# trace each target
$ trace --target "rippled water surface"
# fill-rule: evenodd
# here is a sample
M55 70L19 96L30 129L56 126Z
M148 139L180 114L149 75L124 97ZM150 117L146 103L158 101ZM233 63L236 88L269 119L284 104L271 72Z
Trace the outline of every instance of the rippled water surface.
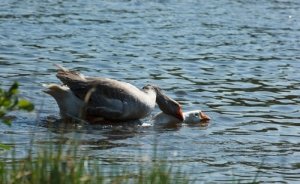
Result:
M31 0L26 1L2 0L0 4L0 79L3 87L7 87L15 80L20 81L22 94L36 104L37 113L18 113L12 128L1 125L0 138L2 143L15 143L19 149L18 155L25 154L24 148L30 146L30 140L34 137L34 146L39 147L49 141L61 141L61 132L65 132L63 140L74 139L74 131L82 145L82 153L94 157L110 164L110 158L116 158L114 163L134 167L137 163L151 161L156 147L158 157L167 160L175 168L180 167L181 171L187 173L195 182L223 182L238 179L251 181L259 171L258 180L267 182L296 183L300 182L300 40L300 1L293 0L232 1L228 0L212 1L117 1L67 0L63 1ZM159 85L170 96L182 103L185 110L203 109L211 116L212 120L208 126L194 125L167 126L151 125L151 116L141 121L152 126L141 126L133 124L114 126L86 125L77 127L55 124L58 114L58 109L54 100L41 92L43 83L56 83L54 63L62 64L66 67L80 71L86 75L108 77L128 82L140 87L150 83ZM156 109L152 116L160 111Z

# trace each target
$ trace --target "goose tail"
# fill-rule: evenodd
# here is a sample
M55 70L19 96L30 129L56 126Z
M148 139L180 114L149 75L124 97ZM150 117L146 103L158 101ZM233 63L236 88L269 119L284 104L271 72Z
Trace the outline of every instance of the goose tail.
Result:
M59 80L60 79L63 83L64 84L68 85L69 82L74 81L86 81L86 80L85 76L79 73L80 72L72 71L58 64L55 64L55 65L58 69L56 76Z
M59 70L66 71L64 72L70 71L68 69L59 64L54 64L54 67L55 65L58 69Z

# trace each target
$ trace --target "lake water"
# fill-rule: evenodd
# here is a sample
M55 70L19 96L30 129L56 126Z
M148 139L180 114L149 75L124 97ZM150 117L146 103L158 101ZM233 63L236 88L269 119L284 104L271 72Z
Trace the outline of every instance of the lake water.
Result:
M28 1L2 0L0 4L0 80L3 87L7 87L14 81L20 81L22 95L33 101L37 108L37 113L15 113L17 117L11 128L1 125L0 138L2 143L15 143L20 157L31 144L38 148L50 142L77 138L81 144L82 153L109 164L114 157L114 164L134 167L141 162L146 164L153 159L155 148L158 159L166 159L175 169L179 168L197 183L220 183L237 179L249 181L253 180L259 171L258 180L268 183L300 183L300 20L300 1L292 0L232 1L228 0L212 1L178 1L174 0L140 1L118 1L68 0L62 1L32 0ZM165 126L151 125L151 117L160 111L156 108L152 115L140 121L151 126L142 126L129 124L114 126L88 125L66 127L55 122L58 117L58 109L54 100L41 92L43 83L56 83L54 62L79 71L87 75L107 77L128 82L139 87L149 83L158 85L170 96L182 103L184 110L203 109L212 119L207 127L199 124L175 126ZM34 142L29 141L34 137Z

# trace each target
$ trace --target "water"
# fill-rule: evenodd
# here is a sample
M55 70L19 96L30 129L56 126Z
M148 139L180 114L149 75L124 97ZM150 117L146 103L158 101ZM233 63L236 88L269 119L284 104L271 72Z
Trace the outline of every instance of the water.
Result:
M30 140L34 137L34 146L38 148L48 142L61 140L61 131L65 132L63 140L74 139L74 132L77 132L77 139L81 141L83 154L97 158L110 165L110 159L115 158L115 164L135 167L139 162L148 163L153 157L153 148L157 148L157 156L168 161L175 169L179 167L198 183L205 182L230 182L235 179L251 181L259 171L258 180L268 183L298 183L300 179L300 115L299 111L300 77L300 42L299 1L232 1L226 0L212 1L95 1L90 0L62 1L31 0L25 1L1 0L0 6L0 79L4 88L16 80L21 83L22 95L33 101L36 105L37 113L18 113L12 128L1 125L0 138L2 143L16 143L20 157L26 153L25 149L31 145ZM58 111L56 104L52 98L42 93L42 83L56 83L54 63L58 63L91 76L102 76L129 82L139 87L149 83L160 85L167 94L182 103L185 110L201 109L211 116L212 120L208 126L194 125L170 126L153 126L145 127L129 124L117 126L94 126L90 125L66 127L51 123L57 119ZM157 108L151 116L140 122L151 123L150 118L158 112Z

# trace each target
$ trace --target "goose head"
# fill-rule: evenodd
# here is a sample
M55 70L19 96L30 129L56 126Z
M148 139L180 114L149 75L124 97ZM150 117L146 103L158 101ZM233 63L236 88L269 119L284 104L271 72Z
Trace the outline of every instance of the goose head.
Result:
M195 111L191 111L185 112L183 114L184 118L183 122L186 123L194 123L202 121L206 121L210 120L210 117L200 110L193 110Z
M184 120L184 118L181 105L179 103L172 99L166 96L163 97L159 96L158 95L157 102L157 103L159 107L163 112L176 118L180 120Z
M170 115L163 112L158 113L158 114L153 117L154 124L158 125L173 124L178 124L182 123L191 124L196 124L210 120L210 117L206 115L203 111L199 110L195 110L191 111L188 111L183 113L183 120L179 120L179 119L175 117Z
M176 118L180 120L182 120L184 119L182 109L180 104L171 98L165 95L159 87L152 85L148 85L144 87L154 89L156 93L156 102L161 110L166 114L167 114Z

